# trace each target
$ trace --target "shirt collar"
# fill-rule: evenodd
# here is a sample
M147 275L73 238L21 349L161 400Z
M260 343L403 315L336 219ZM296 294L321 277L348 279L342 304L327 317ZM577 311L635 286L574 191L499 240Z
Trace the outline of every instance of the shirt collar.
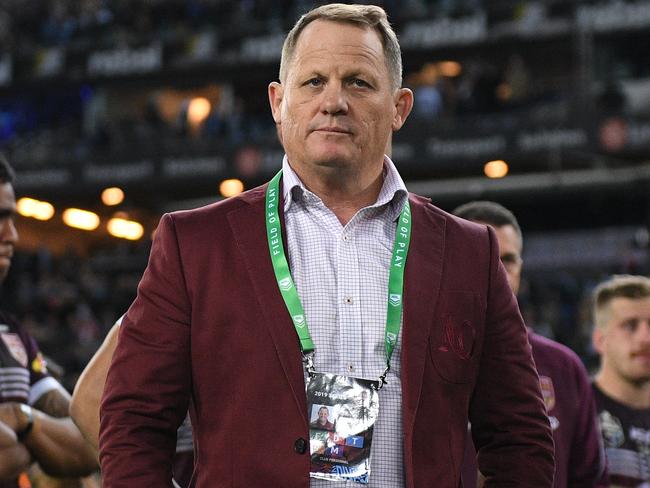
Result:
M391 220L397 220L405 204L408 197L408 193L406 187L393 162L388 156L384 156L384 179L382 187L376 201L370 208L377 208L389 204ZM308 190L298 176L293 170L290 165L287 156L285 155L282 162L283 180L284 211L287 212L294 201L302 199L306 196L320 201L319 197Z

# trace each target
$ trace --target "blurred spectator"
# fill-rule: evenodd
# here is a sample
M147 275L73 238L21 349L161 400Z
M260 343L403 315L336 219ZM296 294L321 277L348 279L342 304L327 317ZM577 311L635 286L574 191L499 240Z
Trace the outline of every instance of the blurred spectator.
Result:
M511 106L519 106L528 100L530 86L530 76L523 57L517 54L510 56L505 70L503 76L503 83L498 87L500 98Z
M434 64L429 63L422 68L419 74L417 81L417 86L414 87L414 107L413 112L416 117L426 120L434 120L444 111L444 104L443 95L440 88L441 80L437 68Z

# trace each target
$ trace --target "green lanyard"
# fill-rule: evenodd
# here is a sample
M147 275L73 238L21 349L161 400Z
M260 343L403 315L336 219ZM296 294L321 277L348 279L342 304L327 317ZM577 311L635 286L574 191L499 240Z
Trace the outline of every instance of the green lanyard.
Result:
M292 320L299 339L302 352L305 357L314 351L314 345L310 335L304 311L291 275L283 244L278 206L280 201L279 196L282 171L281 169L270 182L266 192L266 211L265 215L268 245L277 282L283 298ZM385 338L385 346L387 358L387 367L380 379L380 388L385 382L385 377L390 368L390 361L396 344L399 331L403 305L403 294L404 272L411 234L411 215L409 203L407 199L398 220L389 274L388 299Z

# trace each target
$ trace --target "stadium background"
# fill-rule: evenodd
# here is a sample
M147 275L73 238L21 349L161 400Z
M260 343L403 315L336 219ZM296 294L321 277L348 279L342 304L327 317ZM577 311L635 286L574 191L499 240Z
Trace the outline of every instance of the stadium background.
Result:
M298 1L151 0L147 1L102 0L1 0L0 5L0 148L17 170L16 195L49 202L55 211L48 221L19 216L17 224L21 237L11 273L2 290L2 306L13 311L39 342L69 389L109 328L130 304L147 259L151 236L161 213L219 200L221 181L237 177L248 189L267 180L280 166L282 154L268 107L266 85L276 78L282 39L299 14L322 2ZM524 278L519 304L529 326L574 348L591 367L595 358L590 348L589 291L598 280L613 273L650 273L650 1L502 0L394 0L381 2L397 31L403 48L405 82L416 94L415 112L393 141L392 154L410 190L428 196L445 211L472 199L493 199L514 210L524 231ZM133 241L110 236L105 225L115 214L142 223L144 235ZM99 227L89 232L64 225L62 212L71 207L93 211L100 217ZM108 186L124 190L124 202L114 206L103 205L100 196Z

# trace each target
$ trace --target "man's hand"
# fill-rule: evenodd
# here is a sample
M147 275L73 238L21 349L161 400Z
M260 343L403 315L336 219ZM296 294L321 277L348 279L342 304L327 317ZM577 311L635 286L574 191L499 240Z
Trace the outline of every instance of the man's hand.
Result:
M16 479L20 473L28 468L31 462L31 456L25 446L18 442L16 435L13 429L0 420L0 483L6 481L12 481ZM2 410L4 416L10 409L6 408Z
M21 409L21 404L16 402L8 402L0 404L0 423L4 424L4 426L15 433L24 430L28 423L28 419Z
M33 428L16 444L27 452L33 460L37 461L44 471L55 476L77 476L90 474L97 466L92 449L86 442L67 414L69 406L69 395L63 390L54 389L42 395L35 403L32 410L33 418ZM20 403L10 403L0 404L0 421L15 434L23 432L28 425L30 420L28 413L23 410Z
M18 478L20 474L28 469L32 461L30 454L24 445L16 442L14 446L5 448L0 448L0 484L4 482L13 482Z
M4 423L5 422L0 421L0 450L14 445L17 443L17 438L13 429Z

